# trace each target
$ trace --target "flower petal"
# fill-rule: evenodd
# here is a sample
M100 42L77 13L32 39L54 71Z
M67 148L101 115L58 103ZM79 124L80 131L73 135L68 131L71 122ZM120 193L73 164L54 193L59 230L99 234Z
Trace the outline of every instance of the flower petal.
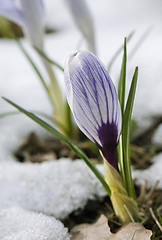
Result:
M0 14L6 17L12 21L20 25L32 44L33 45L42 50L43 44L44 22L44 6L42 0L18 0L15 2L12 0L0 0Z
M73 18L76 25L83 35L87 41L89 49L89 51L94 52L92 53L96 54L95 37L93 21L93 18L89 9L87 5L85 0L66 0L67 5L71 13Z
M23 14L25 22L25 26L24 30L27 36L33 45L40 49L42 49L43 42L44 26L44 6L42 0L18 0L20 1L20 5L22 12L22 16Z
M18 8L16 3L12 0L0 0L0 15L1 15L5 17L14 22L22 27L24 27L24 18L20 9Z
M105 155L110 155L111 149L116 148L120 132L121 126L121 113L120 106L117 95L115 87L107 72L105 68L99 60L92 54L88 52L82 51L84 52L79 52L72 55L67 59L65 66L65 75L66 93L67 99L74 116L76 122L85 135L98 145ZM105 152L108 151L108 154Z

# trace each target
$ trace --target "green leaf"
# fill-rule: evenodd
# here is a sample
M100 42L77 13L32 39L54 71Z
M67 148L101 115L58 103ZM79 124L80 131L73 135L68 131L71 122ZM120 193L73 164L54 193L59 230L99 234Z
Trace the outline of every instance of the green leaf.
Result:
M35 63L34 63L32 59L27 52L23 46L18 39L14 38L14 39L24 54L28 60L29 62L32 66L40 80L45 90L52 105L52 106L56 106L55 105L53 101L53 99L50 92L50 88L47 85L43 77Z
M49 91L48 87L45 82L43 77L40 72L38 68L33 61L27 52L18 39L14 38L14 39L24 54L32 66L35 71L37 75L41 81L49 97Z
M124 40L124 50L122 64L121 70L120 77L118 85L118 96L121 108L122 118L123 118L125 103L125 97L126 73L127 54L126 45L126 37ZM121 135L119 139L118 150L118 159L120 166L120 172L125 186L125 180L124 163L123 148L123 144L122 137Z
M101 173L95 166L88 158L83 151L74 144L66 137L63 135L50 125L32 113L27 111L6 98L2 97L3 99L23 113L33 120L45 129L64 142L70 148L76 153L78 157L84 160L88 167L89 167L99 180L105 189L109 196L111 196L111 191L108 185L104 179L103 175Z
M124 40L124 52L123 57L121 70L120 77L118 85L118 96L121 107L122 116L123 118L125 103L125 93L126 77L126 66L127 58L126 43L126 37Z
M130 124L132 113L135 95L137 83L138 73L138 67L136 67L129 92L128 98L127 101L126 106L123 117L122 130L123 151L124 165L125 176L126 182L125 186L126 186L128 193L130 197L135 198L134 186L133 183L131 173L130 161L129 150L130 131Z
M46 60L55 66L63 72L64 72L64 68L59 64L55 61L50 59L46 54L39 49L35 47L34 47L39 54Z
M123 146L122 133L119 138L119 141L117 149L118 153L118 159L120 167L120 174L122 178L125 188L126 186L125 172L124 163L124 159Z
M138 67L136 67L134 73L131 85L129 92L128 98L127 100L126 107L124 112L123 121L123 128L124 126L126 130L127 129L126 127L130 125L130 122L132 114L133 107L135 95L137 83L138 73ZM127 139L128 133L127 135L125 130L123 134L125 140L126 137Z
M123 48L123 45L119 47L119 48L113 56L108 65L107 70L109 74L110 72L110 71L112 67L112 66L116 59L119 55L121 52ZM134 31L133 31L128 35L127 40L127 44L129 42L134 34Z
M10 112L5 112L0 114L0 118L2 118L14 115L20 114L20 111L8 111ZM37 114L50 121L53 122L53 118L50 116L42 112L35 110L31 110L36 114Z
M135 54L139 49L143 43L146 39L147 37L150 33L152 29L151 27L147 27L149 28L145 31L137 42L132 50L129 55L129 59L133 58L133 57Z

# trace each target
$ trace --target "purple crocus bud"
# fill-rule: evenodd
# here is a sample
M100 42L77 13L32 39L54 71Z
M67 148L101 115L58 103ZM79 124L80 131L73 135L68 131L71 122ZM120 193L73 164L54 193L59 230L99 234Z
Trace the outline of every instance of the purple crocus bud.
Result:
M81 52L77 52L68 57L65 64L65 74L66 94L69 105L74 116L76 122L78 126L85 135L96 144L102 152L104 156L109 162L113 166L117 169L117 163L115 155L121 128L121 111L120 106L115 87L111 79L102 63L98 60L96 56L89 52L83 51Z
M85 0L65 0L66 3L70 11L75 23L77 27L85 38L87 42L89 50L89 51L94 53L95 55L96 53L95 34L93 20L93 18Z
M44 8L43 1L41 0L0 0L0 15L1 15L21 26L25 34L29 39L32 45L40 49L44 48L43 47L43 43L44 25Z

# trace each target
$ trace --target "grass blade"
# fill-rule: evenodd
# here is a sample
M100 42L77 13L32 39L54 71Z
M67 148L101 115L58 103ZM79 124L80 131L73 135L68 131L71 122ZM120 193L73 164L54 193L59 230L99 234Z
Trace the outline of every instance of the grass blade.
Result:
M123 118L125 103L125 93L126 77L126 67L127 57L126 42L126 37L124 40L124 52L123 57L121 70L120 77L118 85L118 96L121 107L122 116Z
M130 128L130 124L132 113L135 95L137 82L138 74L138 67L136 67L129 92L129 93L127 101L126 106L123 117L122 134L123 145L124 163L125 176L126 182L126 186L128 193L130 197L135 198L134 186L133 183L131 173L130 161L129 152L129 148Z
M50 59L46 54L39 49L35 47L34 47L37 52L46 60L55 66L63 72L64 72L64 68L59 64L55 61Z
M99 180L105 189L109 196L111 196L111 191L103 176L100 172L95 166L88 158L83 151L74 144L66 137L63 135L50 125L32 113L27 111L6 98L2 97L3 99L23 113L33 120L45 129L51 133L66 144L70 148L77 154L77 156L84 160L88 167L89 167Z
M33 61L25 49L20 42L20 41L14 38L14 39L24 54L32 66L38 76L42 83L49 97L49 90L45 82L43 77L38 69L38 68Z
M50 101L52 105L53 107L53 105L55 106L53 102L53 99L51 95L50 90L46 83L45 82L43 77L38 68L33 61L29 55L20 42L20 41L15 38L14 39L24 54L28 60L29 62L32 66L40 80L43 86L44 87Z
M31 111L35 113L33 114L37 114L50 121L53 122L53 118L49 115L46 115L48 114L35 110L33 110ZM8 112L5 112L0 114L0 118L2 118L14 115L20 114L20 111L12 111Z
M127 58L126 41L126 37L124 40L124 52L123 57L121 70L120 77L118 85L118 96L121 108L122 118L123 118L125 103L125 99L126 77L126 68ZM118 150L118 159L120 166L120 172L125 186L126 183L125 180L124 163L123 148L123 144L122 137L121 135L119 139Z
M147 37L150 33L152 29L150 26L142 35L139 40L138 40L136 44L129 55L129 59L133 58L133 57L137 51L146 39Z
M107 70L109 74L110 72L110 71L112 67L112 66L116 59L119 55L121 52L123 48L123 45L119 47L119 48L113 56L108 65ZM134 34L134 31L133 31L128 35L127 40L127 44L129 42Z

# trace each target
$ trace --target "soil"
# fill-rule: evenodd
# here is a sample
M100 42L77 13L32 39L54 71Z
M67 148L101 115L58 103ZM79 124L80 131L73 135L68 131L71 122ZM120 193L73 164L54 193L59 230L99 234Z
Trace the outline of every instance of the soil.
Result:
M65 158L67 157L74 160L78 158L75 153L59 140L55 138L47 139L41 139L35 134L37 133L31 132L27 137L21 144L19 148L14 152L15 157L21 162L32 162L34 163L46 161L50 154L54 160L56 160L61 158ZM75 142L85 153L92 161L101 162L101 157L99 157L98 149L97 148L94 144L89 141L85 141L85 137L81 143L77 142Z

